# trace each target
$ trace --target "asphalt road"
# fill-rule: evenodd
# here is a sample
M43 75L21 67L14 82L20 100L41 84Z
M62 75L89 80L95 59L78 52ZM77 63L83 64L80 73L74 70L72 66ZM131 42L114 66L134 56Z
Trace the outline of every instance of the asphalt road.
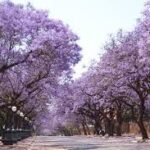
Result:
M120 138L116 137L107 138L88 136L90 137L82 136L72 136L68 137L62 136L39 136L31 138L30 138L21 142L18 143L18 144L11 146L0 146L0 150L150 150L150 143L149 141L145 142L138 142L132 137L124 137Z

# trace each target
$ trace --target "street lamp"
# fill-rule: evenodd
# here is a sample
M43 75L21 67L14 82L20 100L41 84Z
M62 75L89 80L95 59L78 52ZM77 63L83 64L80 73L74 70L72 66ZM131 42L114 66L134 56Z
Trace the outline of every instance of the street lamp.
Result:
M11 106L11 109L13 113L12 116L13 114L12 118L13 119L12 122L12 130L14 130L15 126L15 120L14 115L16 114L14 114L17 110L17 107L15 106Z
M20 116L21 117L20 120L21 118L20 123L20 127L22 131L23 125L23 123L24 113L20 111L19 117Z
M19 110L18 110L17 113L19 116L21 111Z
M12 106L11 108L13 112L16 112L17 111L17 107L16 106Z
M21 116L23 119L24 115L23 112L20 112L19 116L20 114L20 118Z
M117 118L116 114L114 117L114 120L118 119Z
M29 118L25 117L25 120L28 121L28 119Z

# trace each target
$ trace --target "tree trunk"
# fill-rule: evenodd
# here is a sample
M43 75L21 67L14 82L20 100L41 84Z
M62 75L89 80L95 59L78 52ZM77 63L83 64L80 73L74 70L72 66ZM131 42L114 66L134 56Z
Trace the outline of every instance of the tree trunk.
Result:
M146 130L144 125L143 121L139 121L138 123L142 136L143 139L148 139L149 138Z
M88 135L87 134L86 128L84 123L82 123L82 124L84 135Z
M114 125L111 119L110 121L109 119L108 130L109 128L108 132L109 130L108 134L109 136L113 136L114 134Z
M97 118L95 119L94 128L94 134L99 135L101 130L102 130L102 128L101 123L99 118Z
M115 113L111 110L109 114L110 114L108 121L108 125L109 133L108 134L109 136L113 136L114 134L114 118L113 113Z
M81 131L79 126L77 125L76 127L79 135L81 135Z
M122 129L120 125L117 125L119 126L115 126L117 127L116 130L116 134L117 136L121 136L122 134Z
M94 134L99 135L99 129L96 123L94 125Z
M114 134L114 125L112 121L113 120L107 119L106 118L105 131L109 136L113 136Z
M116 125L116 134L117 136L121 136L122 134L122 121L123 123L122 118L122 114L121 110L118 110L117 113L117 117L116 115L117 119L116 122L117 120Z
M87 134L90 135L91 135L90 130L87 124L85 124L87 130Z
M143 121L145 110L144 101L145 100L141 99L141 105L140 103L139 114L140 112L139 116L138 121L137 121L142 135L143 140L144 139L148 139L149 138L145 127L144 125L144 121Z

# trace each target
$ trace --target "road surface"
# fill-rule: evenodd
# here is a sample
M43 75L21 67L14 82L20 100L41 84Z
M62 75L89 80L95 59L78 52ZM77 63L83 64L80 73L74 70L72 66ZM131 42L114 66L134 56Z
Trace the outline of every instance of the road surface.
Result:
M63 136L38 136L36 137L30 138L20 142L18 144L11 146L4 146L0 145L0 150L150 150L150 142L138 142L132 137L121 137L123 138L115 137L107 138L99 137L87 136L89 137L83 136L71 136L67 137Z

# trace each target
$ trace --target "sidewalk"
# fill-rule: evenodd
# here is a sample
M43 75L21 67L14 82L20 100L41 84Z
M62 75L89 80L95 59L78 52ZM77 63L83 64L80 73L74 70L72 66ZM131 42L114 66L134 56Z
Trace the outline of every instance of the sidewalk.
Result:
M31 137L27 139L21 141L16 144L10 145L3 145L1 141L0 143L0 150L28 150L32 145L32 144L34 141L35 140L34 137Z
M3 145L1 141L0 144L0 150L66 150L61 148L56 148L44 147L46 146L40 147L36 146L35 140L36 142L36 137L31 137L27 139L21 141L16 144L8 146L7 145Z

